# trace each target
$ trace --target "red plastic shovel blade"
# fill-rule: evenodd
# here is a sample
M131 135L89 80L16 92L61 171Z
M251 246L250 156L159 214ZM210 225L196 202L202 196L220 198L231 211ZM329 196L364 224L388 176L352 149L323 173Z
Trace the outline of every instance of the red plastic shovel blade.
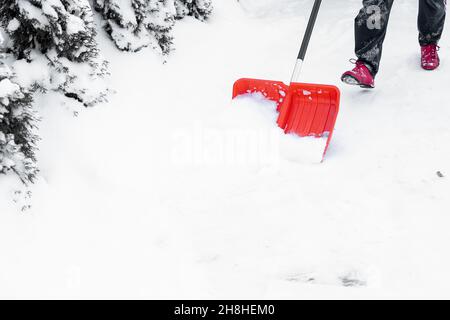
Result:
M258 93L258 92L264 95L268 99L274 101L279 105L284 102L290 88L282 82L276 81L263 80L255 79L241 79L236 81L233 88L233 99L237 96L245 94Z
M282 82L256 79L241 79L235 82L233 90L233 98L239 95L260 92L267 98L277 103L279 114L277 122L279 126L287 133L292 133L301 136L312 136L319 137L328 136L327 144L323 154L325 155L331 140L339 110L340 98L340 92L337 87L329 85L310 84L302 83L294 83L289 86Z

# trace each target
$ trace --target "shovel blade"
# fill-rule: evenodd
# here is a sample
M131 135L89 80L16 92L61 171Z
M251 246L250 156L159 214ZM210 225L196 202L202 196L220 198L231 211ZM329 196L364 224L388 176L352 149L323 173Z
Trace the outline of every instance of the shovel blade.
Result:
M240 79L234 83L233 90L233 99L240 95L246 94L259 93L263 94L266 98L277 103L278 106L283 103L287 96L288 90L289 92L289 87L282 82L276 81L265 80L255 79L251 79L243 78L245 79Z
M286 134L295 134L303 137L307 136L324 137L328 137L326 147L324 151L324 156L331 140L339 110L340 100L340 91L336 86L327 85L300 83L293 83L289 86L281 82L277 81L254 79L241 79L235 82L233 89L233 98L242 94L261 93L268 99L277 103L277 108L279 115L277 122L278 126L284 130Z

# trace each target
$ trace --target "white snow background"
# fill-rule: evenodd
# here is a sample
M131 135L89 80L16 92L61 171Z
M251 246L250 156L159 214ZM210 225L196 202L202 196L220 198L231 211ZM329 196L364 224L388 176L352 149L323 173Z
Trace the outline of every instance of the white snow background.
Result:
M323 164L291 161L277 155L278 140L271 139L270 129L254 124L273 115L254 109L238 110L240 102L231 103L231 84L241 76L288 81L313 1L241 0L242 5L230 0L215 0L215 12L207 24L189 18L175 26L176 49L165 65L150 49L137 53L120 53L101 31L98 37L103 54L111 63L110 87L116 90L109 103L86 110L50 93L35 101L41 115L39 163L41 173L30 198L13 176L0 176L0 298L285 298L450 298L450 106L448 102L450 57L450 29L441 42L442 67L434 73L420 70L416 26L417 2L408 0L395 1L376 90L370 91L340 85L338 76L351 65L346 61L353 56L353 22L361 1L324 1L303 70L302 81L339 85L342 90L341 109L330 148ZM32 205L22 213L22 206Z

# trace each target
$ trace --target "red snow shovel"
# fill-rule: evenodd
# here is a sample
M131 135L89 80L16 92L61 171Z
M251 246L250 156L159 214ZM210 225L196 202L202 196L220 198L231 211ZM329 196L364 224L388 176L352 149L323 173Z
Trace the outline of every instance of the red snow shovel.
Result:
M291 133L296 134L302 137L308 136L323 137L328 137L327 143L324 152L324 157L331 139L339 109L340 97L340 92L338 88L330 85L310 84L297 82L321 4L322 0L315 0L314 5L304 37L291 80L290 85L277 81L244 78L235 82L233 90L233 98L242 94L261 93L268 99L277 103L279 114L277 122L279 126L287 133Z

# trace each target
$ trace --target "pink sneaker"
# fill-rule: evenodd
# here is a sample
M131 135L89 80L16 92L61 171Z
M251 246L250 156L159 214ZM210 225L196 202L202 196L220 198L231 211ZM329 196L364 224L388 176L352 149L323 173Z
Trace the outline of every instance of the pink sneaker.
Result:
M430 44L421 47L421 65L423 69L428 70L434 70L438 68L440 64L440 59L438 54L439 48L436 44Z
M357 85L363 88L375 88L375 83L374 78L370 71L367 67L363 62L358 60L356 61L351 60L352 63L355 63L355 67L353 70L345 72L340 79L345 83L351 85Z

